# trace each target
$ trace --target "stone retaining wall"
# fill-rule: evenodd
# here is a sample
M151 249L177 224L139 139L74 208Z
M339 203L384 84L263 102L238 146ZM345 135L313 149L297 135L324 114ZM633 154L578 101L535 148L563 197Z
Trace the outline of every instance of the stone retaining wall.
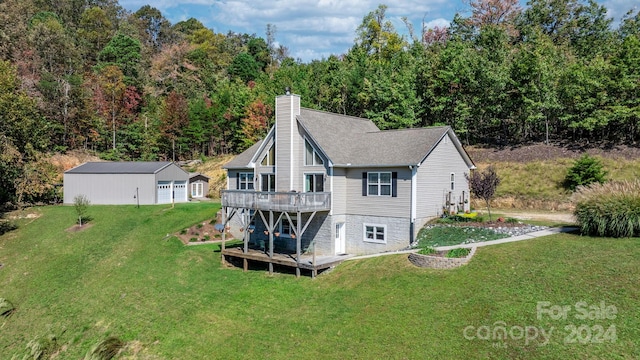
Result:
M444 269L449 269L456 268L465 264L469 262L472 257L475 253L477 247L473 247L470 252L466 257L460 258L450 258L438 256L424 255L413 253L409 254L408 258L411 263L416 266L425 268Z

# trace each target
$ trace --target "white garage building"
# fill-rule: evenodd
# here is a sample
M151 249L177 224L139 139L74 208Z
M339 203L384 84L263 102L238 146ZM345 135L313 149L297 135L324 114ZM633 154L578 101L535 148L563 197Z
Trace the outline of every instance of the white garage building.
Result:
M188 201L188 186L189 174L173 162L88 162L64 172L64 204L73 204L76 195L85 195L94 204L106 204L110 205L129 204L135 204L146 205Z

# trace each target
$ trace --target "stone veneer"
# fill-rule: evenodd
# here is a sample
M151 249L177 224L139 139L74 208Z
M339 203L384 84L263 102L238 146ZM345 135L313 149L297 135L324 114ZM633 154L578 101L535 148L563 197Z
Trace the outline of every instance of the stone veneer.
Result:
M421 255L423 254L412 253L408 255L408 258L411 263L416 266L425 268L444 269L449 269L456 268L468 263L472 257L475 253L477 247L473 247L470 252L466 257L460 258L449 258L441 256Z

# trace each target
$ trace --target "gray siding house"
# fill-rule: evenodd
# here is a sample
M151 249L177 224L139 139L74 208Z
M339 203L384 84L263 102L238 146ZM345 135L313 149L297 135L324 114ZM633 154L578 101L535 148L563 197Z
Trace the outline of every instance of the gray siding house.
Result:
M88 162L64 172L64 204L73 204L76 195L85 195L94 204L105 204L109 205L132 204L146 205L188 201L187 183L190 175L173 162Z
M227 190L222 192L223 217L231 232L251 243L269 241L268 249L281 248L296 251L298 257L311 249L316 255L369 254L406 248L413 242L419 229L428 221L445 213L469 210L469 187L465 177L475 166L451 128L446 126L382 131L370 120L308 109L300 107L300 97L295 94L276 97L276 120L266 137L225 165L228 175ZM252 229L252 234L240 234L243 229Z

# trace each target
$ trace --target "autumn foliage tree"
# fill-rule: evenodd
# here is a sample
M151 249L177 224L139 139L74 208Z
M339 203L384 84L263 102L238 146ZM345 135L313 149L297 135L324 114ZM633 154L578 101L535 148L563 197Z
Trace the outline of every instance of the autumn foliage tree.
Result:
M188 118L189 111L188 104L184 96L173 91L165 99L161 117L161 132L163 137L168 140L171 147L172 160L175 160L175 143L183 133L189 121Z
M483 171L474 170L470 175L464 174L469 184L470 192L475 196L485 201L487 206L490 221L492 220L490 206L490 202L494 195L497 188L500 183L500 179L492 165Z
M125 77L119 67L113 65L109 65L101 69L97 77L97 85L94 90L94 99L96 103L98 112L100 113L109 125L112 135L112 150L116 150L116 134L119 127L134 117L141 100L136 88L132 86L127 86L124 81Z
M273 110L271 106L267 105L260 99L257 99L250 103L247 111L247 115L242 120L242 124L241 128L244 136L243 140L246 148L249 147L266 135L270 122L273 117Z

